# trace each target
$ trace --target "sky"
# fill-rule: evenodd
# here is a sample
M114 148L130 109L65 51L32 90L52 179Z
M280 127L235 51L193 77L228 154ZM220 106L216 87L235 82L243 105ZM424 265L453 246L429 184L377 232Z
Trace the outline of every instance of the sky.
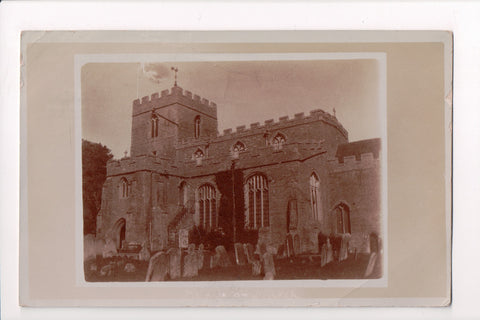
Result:
M171 88L174 83L174 73L171 69L172 65L178 69L177 85L217 104L218 125L220 134L225 129L238 126L278 118L287 115L292 118L295 113L303 112L307 114L310 110L321 109L332 114L335 108L337 118L349 133L349 141L381 137L383 122L379 99L379 61L372 59L353 59L351 60L318 60L190 62L160 63L88 63L82 67L82 138L95 142L99 142L111 149L115 158L120 158L130 151L132 103L135 99Z

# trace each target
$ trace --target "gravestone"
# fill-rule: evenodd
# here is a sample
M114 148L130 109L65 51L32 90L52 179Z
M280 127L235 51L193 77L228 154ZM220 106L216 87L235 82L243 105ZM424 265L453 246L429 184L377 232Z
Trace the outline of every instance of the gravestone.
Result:
M247 261L247 257L246 257L244 249L242 244L240 243L235 243L234 246L235 250L235 254L236 260L237 265L245 265Z
M180 248L170 248L167 253L168 253L169 259L169 274L171 279L176 279L180 277L181 277L181 263L182 253Z
M218 267L227 267L232 265L232 264L224 247L220 245L215 248L215 254L216 255L212 256L211 263L211 268Z
M252 264L252 276L259 276L261 274L262 270L262 263L257 259L258 260L253 260L251 264Z
M339 261L342 261L347 259L348 255L348 240L346 237L342 237L341 244L339 252Z
M289 258L294 256L295 254L293 244L293 239L291 235L292 234L288 234L286 238L286 249L287 257Z
M332 246L330 242L330 239L327 239L326 248L327 249L326 254L326 262L327 264L333 261L333 250Z
M198 275L198 268L197 255L195 251L190 251L189 249L189 253L185 256L184 261L183 276L186 277L194 277Z
M371 254L369 260L364 276L365 278L369 277L372 273L375 266L377 255L377 254L378 253L374 252L372 253Z
M139 253L139 260L143 261L147 261L149 260L151 256L150 252L146 246L146 245L144 242L142 245L142 248Z
M253 263L254 259L254 249L252 244L248 243L243 245L244 248L244 252L247 258L248 263Z
M275 277L276 274L274 261L273 256L272 254L267 252L263 256L263 268L266 276L269 272L271 274L272 278Z
M169 273L169 256L164 252L159 252L154 255L150 259L146 277L146 281L164 281Z
M327 244L325 243L323 243L321 250L321 267L324 267L327 263Z

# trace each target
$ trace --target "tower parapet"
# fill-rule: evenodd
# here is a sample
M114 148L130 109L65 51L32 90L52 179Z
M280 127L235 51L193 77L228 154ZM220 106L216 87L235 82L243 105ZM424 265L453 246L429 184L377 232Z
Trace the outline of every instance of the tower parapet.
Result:
M157 109L177 103L183 105L188 108L193 108L200 112L216 119L217 117L217 104L188 91L184 91L181 87L173 87L169 90L164 90L159 93L155 93L150 96L145 96L140 99L133 100L133 116L150 111L153 109Z

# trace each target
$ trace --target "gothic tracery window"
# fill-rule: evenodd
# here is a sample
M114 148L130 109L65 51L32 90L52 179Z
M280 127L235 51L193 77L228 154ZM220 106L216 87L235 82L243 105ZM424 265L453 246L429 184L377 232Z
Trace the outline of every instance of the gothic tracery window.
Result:
M199 225L204 227L207 231L217 226L217 219L216 196L216 191L214 187L210 184L205 184L199 187L197 195L197 210L199 217Z
M333 212L334 216L334 229L336 233L340 233L343 234L347 233L351 233L350 214L350 210L348 206L342 203L336 207L335 208Z
M286 141L286 139L284 135L280 133L276 133L278 134L273 138L272 143L273 146L275 151L281 150Z
M249 229L256 229L269 226L269 203L268 182L266 177L260 174L255 174L248 179L245 184L245 199L246 203L245 226Z

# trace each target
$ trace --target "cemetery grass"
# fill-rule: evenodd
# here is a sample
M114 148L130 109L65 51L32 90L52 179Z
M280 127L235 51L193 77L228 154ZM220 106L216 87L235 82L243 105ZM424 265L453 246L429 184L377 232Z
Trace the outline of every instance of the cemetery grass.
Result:
M285 280L318 279L322 280L333 279L364 279L364 275L369 259L369 255L365 254L359 254L356 260L352 254L345 260L340 262L334 261L322 267L319 255L303 255L290 258L281 258L275 259L276 280ZM101 267L110 263L119 261L111 258L97 261L97 271L92 271L89 267L91 263L85 263L85 280L91 282L144 282L148 267L148 261L126 260L135 265L136 271L132 273L128 273L120 266L111 274L107 276L101 276L100 271ZM222 268L205 268L199 271L198 276L188 278L184 277L172 280L167 277L167 281L217 281L262 280L264 276L252 276L252 267L249 263L242 266L234 265ZM380 278L382 275L382 257L379 255L372 274L367 278L371 279Z

